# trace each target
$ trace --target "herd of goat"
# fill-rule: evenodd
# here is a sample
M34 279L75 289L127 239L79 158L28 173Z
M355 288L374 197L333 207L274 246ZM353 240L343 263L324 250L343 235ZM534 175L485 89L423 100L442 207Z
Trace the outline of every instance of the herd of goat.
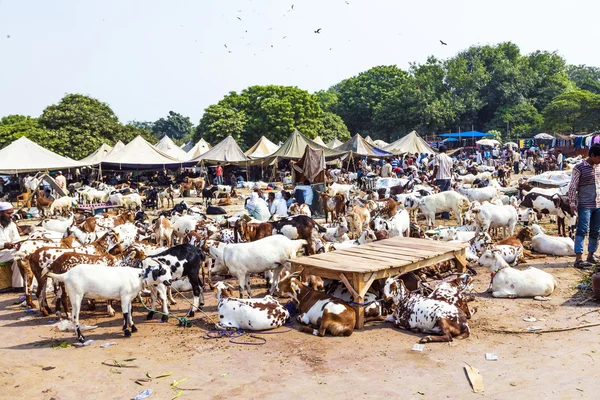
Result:
M132 304L140 292L148 291L152 301L147 318L151 320L156 312L166 321L169 316L169 304L176 304L171 291L192 290L193 300L187 316L192 316L203 307L205 284L213 288L212 275L233 275L239 282L239 297L235 297L230 284L220 281L216 286L220 327L253 330L271 329L285 324L290 318L289 311L272 296L290 297L300 313L297 318L302 330L319 335L351 335L357 322L351 292L343 283L289 272L289 261L300 253L306 255L339 250L396 236L409 236L432 240L468 242L467 258L471 263L487 267L492 275L490 290L493 297L533 297L550 295L557 286L551 274L536 268L514 269L528 257L573 255L573 240L568 236L576 222L562 190L533 188L522 180L508 188L518 193L510 198L488 166L476 174L456 175L451 191L439 192L435 186L407 179L385 180L386 184L368 193L360 191L354 184L332 183L320 196L326 218L325 224L317 223L307 205L291 204L288 216L276 216L270 221L253 220L246 215L214 218L207 214L207 204L174 201L177 194L171 187L142 193L121 192L115 187L77 188L73 197L62 197L47 206L50 213L64 216L46 218L37 226L19 226L25 238L14 255L26 281L26 304L46 315L52 312L47 301L48 279L52 279L56 297L56 312L62 310L74 320L78 340L85 340L79 328L79 315L84 297L90 300L107 300L107 313L114 315L110 300L120 300L123 314L123 330L126 337L137 331L132 318ZM465 294L471 287L471 276L452 274L453 262L445 262L410 273L374 283L366 296L365 317L369 320L389 320L399 327L429 333L421 341L448 341L469 336L468 319L472 316L467 303L474 298ZM120 211L93 216L73 212L78 203L112 202L125 208ZM268 297L252 298L251 275L264 273L270 287ZM557 218L560 236L547 235L537 222L544 214ZM230 187L196 188L212 198L220 191L230 200L246 198ZM449 211L459 224L454 227L436 226L436 215ZM160 210L151 218L146 214L149 196L173 208ZM443 280L432 288L425 281L430 277ZM417 225L419 213L423 216L426 228ZM39 304L33 303L33 287ZM246 183L246 188L253 189L253 183Z

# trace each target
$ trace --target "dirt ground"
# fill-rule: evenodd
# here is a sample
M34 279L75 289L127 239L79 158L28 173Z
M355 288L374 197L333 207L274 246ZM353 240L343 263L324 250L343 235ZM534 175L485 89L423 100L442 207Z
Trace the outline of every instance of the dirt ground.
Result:
M583 275L572 267L572 259L548 257L531 261L531 265L544 269L556 277L560 287L547 302L524 299L493 299L485 292L489 283L489 272L478 267L474 287L475 302L469 305L478 309L470 321L471 337L446 344L426 344L423 353L410 350L422 336L393 328L390 323L371 323L348 338L327 337L321 338L298 332L296 323L291 329L279 329L276 334L256 335L266 340L264 345L233 344L227 338L205 339L207 317L199 313L192 327L182 329L172 317L167 323L145 320L146 312L139 303L134 305L134 320L139 330L131 339L124 338L121 331L122 321L117 307L117 316L110 318L98 307L96 312L82 311L82 323L99 327L84 334L95 342L85 348L65 347L76 342L74 332L57 332L49 326L56 317L36 317L32 320L19 321L26 313L19 305L18 294L0 294L0 324L3 341L0 362L1 398L64 399L100 398L105 399L131 399L145 389L152 389L151 399L172 399L182 390L180 398L207 398L280 399L283 395L289 398L306 399L344 397L418 399L430 398L553 399L595 398L598 389L596 359L600 360L600 326L553 333L534 333L512 334L489 332L493 329L524 330L532 325L551 330L600 323L598 304L592 300L579 305L592 294L576 289ZM483 377L485 393L473 393L463 368L466 363L477 368ZM213 292L205 291L205 311L208 316L216 319L216 300ZM172 307L174 314L184 316L190 304L177 295L178 304ZM255 278L253 285L259 296L265 293L264 281ZM498 361L486 361L485 353L497 353ZM258 342L247 335L236 340ZM104 349L99 346L110 341L117 343ZM535 317L537 322L525 322L526 317ZM124 367L109 366L103 365L117 362ZM172 388L171 383L187 379Z

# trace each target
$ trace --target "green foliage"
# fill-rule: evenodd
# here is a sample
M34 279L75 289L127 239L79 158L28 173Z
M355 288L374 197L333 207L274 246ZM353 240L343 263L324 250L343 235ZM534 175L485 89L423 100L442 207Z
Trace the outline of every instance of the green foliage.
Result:
M214 145L226 138L228 136L232 136L241 146L244 141L242 136L245 130L246 124L246 118L243 111L238 111L223 105L218 104L209 106L205 111L201 120L195 131L194 141L196 142L202 138Z
M593 131L600 129L600 95L584 90L573 90L564 93L554 98L550 104L544 109L543 113L545 120L545 124L548 129L554 131L566 131L570 132Z
M370 134L379 139L379 133L374 124L374 116L378 105L388 98L390 92L394 91L408 79L408 73L395 66L378 66L361 73L357 76L344 80L331 89L337 93L338 102L336 113L341 116L352 134L359 133L365 136Z
M140 129L146 131L151 134L153 130L154 122L148 121L140 121L132 120L134 121L130 121L126 124L135 128Z
M516 137L526 135L532 133L537 133L541 131L544 121L543 117L534 106L525 101L515 105L506 105L499 107L496 111L492 120L487 128L505 132L504 139L511 140ZM507 137L506 135L507 123L510 133Z
M315 93L317 97L319 105L324 112L330 112L335 113L336 109L338 105L338 99L337 95L334 90L331 89L326 91L322 90Z
M113 144L120 138L122 127L112 109L106 104L90 97L78 94L68 94L57 104L49 106L45 109L39 119L39 125L49 131L49 141L43 145L60 154L77 159L83 158L98 148L102 143Z
M322 112L316 97L303 90L294 87L269 85L271 86L253 86L244 90L239 94L232 92L226 96L216 105L211 106L206 109L197 130L196 137L203 137L210 142L215 143L221 138L231 134L242 148L248 148L264 135L274 142L285 141L292 132L297 129L310 138L314 138L323 128L321 120Z
M0 148L3 148L23 136L24 136L37 143L41 144L48 139L48 132L39 126L38 119L20 115L10 115L0 119Z
M323 127L319 134L322 140L327 143L335 138L343 142L349 140L351 136L349 131L341 117L333 113L329 112L323 112L321 120Z
M152 134L158 139L162 138L165 134L174 140L181 140L184 136L193 134L193 125L189 117L185 117L182 115L173 111L169 111L167 118L161 118L152 124Z
M576 65L571 65L567 67L567 73L570 80L579 88L596 94L600 94L600 68L582 65L574 66Z

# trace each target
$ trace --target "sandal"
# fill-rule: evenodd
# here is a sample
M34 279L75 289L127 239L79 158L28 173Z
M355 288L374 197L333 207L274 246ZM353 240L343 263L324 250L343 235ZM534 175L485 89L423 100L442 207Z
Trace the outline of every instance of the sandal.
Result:
M579 260L574 263L574 267L579 269L583 269L592 267L594 265L588 261L584 260Z

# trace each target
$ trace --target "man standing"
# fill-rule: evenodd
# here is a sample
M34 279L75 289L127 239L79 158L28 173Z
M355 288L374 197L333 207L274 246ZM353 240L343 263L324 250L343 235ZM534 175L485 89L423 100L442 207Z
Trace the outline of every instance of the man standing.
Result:
M439 149L439 153L434 159L432 163L433 167L434 167L432 176L432 180L435 179L435 183L439 188L441 193L450 190L450 186L451 182L453 161L446 153L447 149L445 145L441 145ZM445 211L442 215L442 219L449 219L449 213Z
M216 170L216 184L218 185L222 185L223 183L223 170L220 164L221 163L217 163Z
M391 176L392 169L392 165L390 164L388 160L386 160L382 168L381 169L381 177L383 178L387 178Z
M561 171L563 170L563 163L564 157L561 150L558 150L557 163L558 170Z
M512 155L514 171L515 175L518 174L519 174L519 166L521 159L520 153L517 148L517 150L512 150Z
M65 177L63 176L61 171L58 171L55 180L56 184L65 192L67 191L67 183Z
M14 211L12 204L7 202L0 202L0 263L4 263L12 261L12 288L21 288L25 285L17 264L13 257L14 252L18 250L18 246L16 243L21 239L16 225L12 219Z
M592 266L597 260L594 254L598 247L598 239L600 235L600 191L596 190L600 187L600 144L595 144L590 149L588 153L588 158L580 162L573 168L571 181L569 186L568 195L572 213L578 215L578 220L574 246L574 251L576 255L575 264L575 268L584 268ZM589 230L588 253L586 262L582 258L585 236L588 235Z

